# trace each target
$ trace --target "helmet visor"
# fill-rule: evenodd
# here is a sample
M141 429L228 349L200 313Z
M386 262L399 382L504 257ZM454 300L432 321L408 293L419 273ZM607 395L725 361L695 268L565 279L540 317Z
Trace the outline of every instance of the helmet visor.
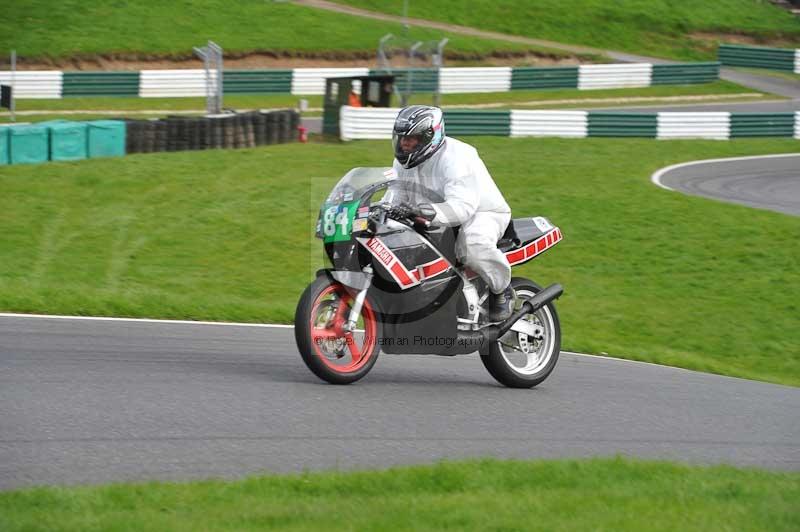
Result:
M426 141L425 135L417 134L419 135L402 135L395 132L392 137L393 146L396 154L402 154L409 155L425 145Z

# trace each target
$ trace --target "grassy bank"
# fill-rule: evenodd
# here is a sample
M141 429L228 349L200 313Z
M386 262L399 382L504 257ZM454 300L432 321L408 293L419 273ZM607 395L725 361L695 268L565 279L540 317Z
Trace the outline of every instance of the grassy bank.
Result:
M518 216L545 214L561 226L566 238L555 250L517 270L544 283L563 282L567 293L560 301L565 349L612 355L794 385L800 384L800 332L794 278L800 255L796 242L800 229L799 218L664 191L649 183L650 174L663 166L687 160L798 151L795 140L667 141L624 139L514 139L472 138ZM273 322L291 322L298 297L321 262L320 247L312 235L318 205L337 178L354 166L385 166L391 159L387 140L341 144L281 145L248 150L130 155L125 158L0 168L0 309L5 311Z
M475 3L468 9L454 9L451 0L430 0L426 2L409 2L409 17L435 20L487 30L597 48L625 51L637 54L688 60L705 60L716 58L717 42L739 42L742 34L759 43L767 43L789 47L800 42L800 20L788 12L765 1L747 0L716 0L712 2L698 2L690 0L620 0L613 2L602 0L574 0L568 3L557 0L503 0ZM401 16L402 4L373 0L334 0L340 3Z
M0 494L0 528L6 531L27 530L254 530L278 528L289 530L533 530L774 530L798 530L800 517L796 502L800 496L800 475L723 467L705 468L618 459L532 462L488 460L396 469L381 472L329 473L261 477L229 482L156 483L73 488L43 488Z
M235 8L223 0L164 2L156 0L141 0L134 2L107 0L84 2L76 0L33 0L23 3L8 3L0 20L0 50L16 49L22 59L67 58L77 56L89 57L93 56L137 58L193 57L192 47L203 45L209 39L218 43L229 54L263 51L300 56L311 53L333 58L361 53L365 57L373 58L379 39L387 33L402 35L403 25L354 17L281 2L249 0L236 2ZM448 34L439 31L413 28L409 33L409 39L428 41L449 37L448 51L468 57L499 51L514 52L543 51L551 55L565 55L559 52L538 47Z

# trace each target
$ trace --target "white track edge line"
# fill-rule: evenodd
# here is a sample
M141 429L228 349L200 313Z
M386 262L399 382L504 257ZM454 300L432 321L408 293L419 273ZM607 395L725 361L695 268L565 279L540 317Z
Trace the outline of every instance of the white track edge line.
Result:
M692 161L671 165L658 170L651 177L651 182L660 187L667 190L674 191L676 190L662 183L661 178L668 172L684 167L695 165L707 164L723 162L731 162L744 160L763 159L785 157L800 157L800 153L787 153L785 154L776 154L756 156L750 156L701 160Z
M0 317L27 318L53 319L70 320L99 321L133 322L150 323L180 324L197 325L217 325L247 327L274 328L293 328L294 325L226 322L158 319L107 317L84 316L45 315L37 314L5 313L0 313Z
M181 320L161 320L157 319L81 316L50 315L15 313L0 313L0 317L21 318L51 319L70 320L97 321L126 322L154 323L175 324L200 325L235 326L244 327L271 328L281 328L285 329L294 328L294 325L278 324L260 324L252 323L220 322ZM561 351L564 354L602 359L606 359L629 363L640 364L685 371L694 371L683 368L635 360L614 357L606 355L589 354L566 351Z

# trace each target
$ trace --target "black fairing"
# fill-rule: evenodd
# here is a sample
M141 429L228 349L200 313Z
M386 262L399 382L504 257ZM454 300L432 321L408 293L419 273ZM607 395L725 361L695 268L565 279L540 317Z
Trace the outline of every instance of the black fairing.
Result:
M379 318L383 323L383 343L381 347L384 352L394 354L436 354L445 353L448 347L453 345L457 338L457 316L458 302L461 295L462 279L455 275L444 274L410 289L396 293L385 292L375 285L372 294L376 297L380 309Z

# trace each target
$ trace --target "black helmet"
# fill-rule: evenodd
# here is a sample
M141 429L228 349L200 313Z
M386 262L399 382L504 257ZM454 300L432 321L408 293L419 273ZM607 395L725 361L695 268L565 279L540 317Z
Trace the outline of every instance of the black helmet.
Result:
M404 107L397 116L393 129L392 141L396 159L406 168L412 168L420 164L432 156L444 143L444 124L441 108L419 105ZM401 147L401 139L411 137L416 138L418 142L414 148L407 152Z

